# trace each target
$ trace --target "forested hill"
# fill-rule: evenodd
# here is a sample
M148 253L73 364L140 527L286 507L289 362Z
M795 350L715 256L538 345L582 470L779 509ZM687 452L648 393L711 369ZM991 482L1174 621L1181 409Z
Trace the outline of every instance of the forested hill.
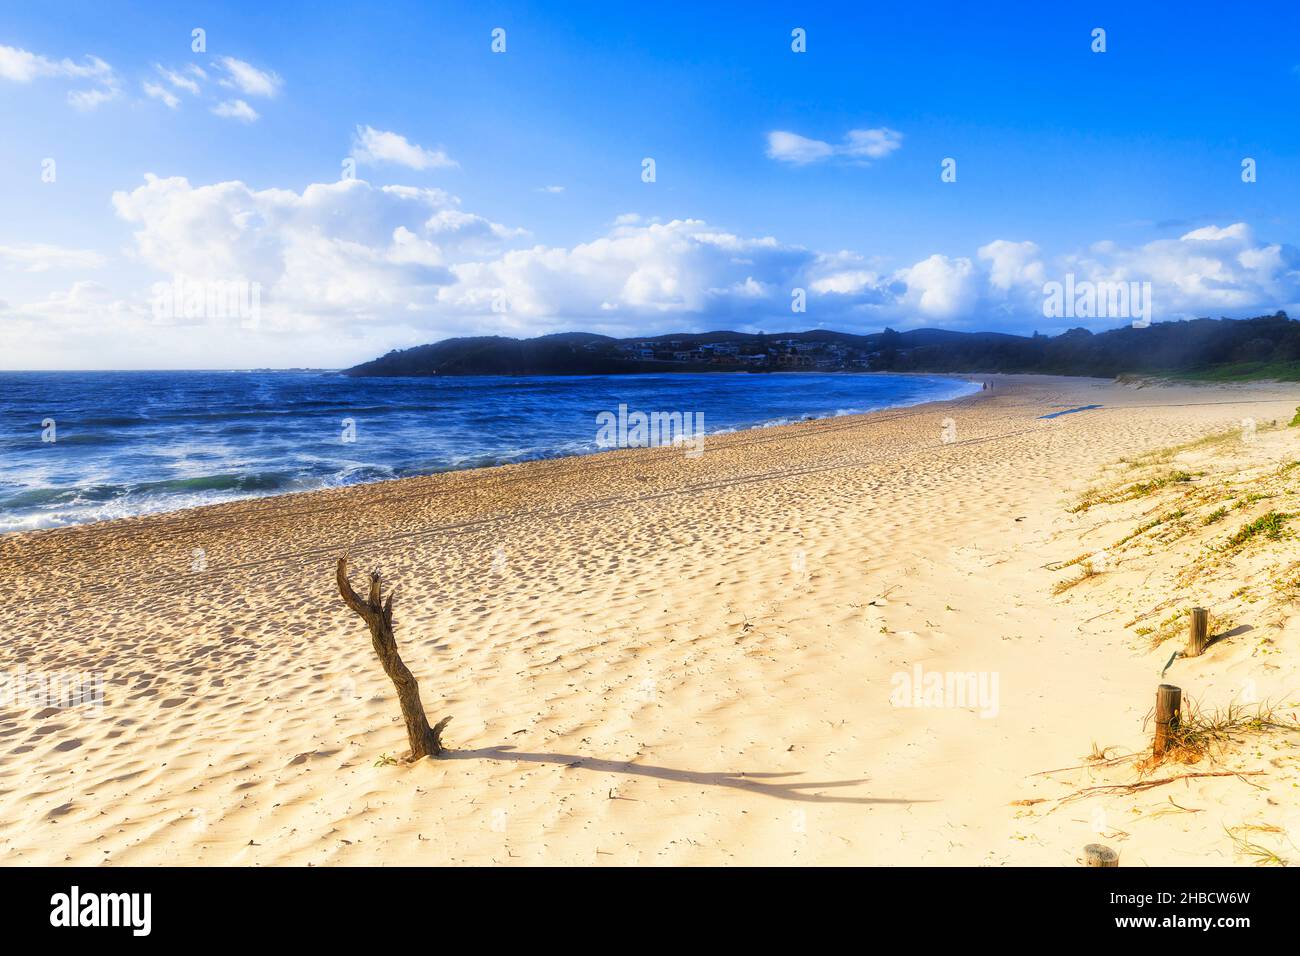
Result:
M504 337L455 338L391 353L346 371L357 376L492 375L565 375L700 371L773 371L808 370L952 372L1022 372L1110 377L1126 373L1191 375L1205 377L1257 377L1300 378L1300 323L1281 313L1244 320L1206 319L1152 324L1142 328L1127 326L1095 334L1079 328L1054 336L921 329L857 335L823 330L789 333L755 334L731 332L681 333L622 339L587 333L563 333L522 340Z

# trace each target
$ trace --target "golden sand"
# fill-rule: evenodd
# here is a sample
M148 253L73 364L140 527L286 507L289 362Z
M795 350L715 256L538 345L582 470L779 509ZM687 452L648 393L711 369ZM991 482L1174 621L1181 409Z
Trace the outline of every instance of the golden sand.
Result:
M631 450L252 501L0 539L5 671L102 673L106 683L102 710L0 705L0 862L7 864L1075 864L1087 842L1114 846L1124 864L1249 864L1249 842L1300 857L1298 735L1260 731L1197 764L1159 767L1147 778L1227 768L1257 775L1191 778L1155 788L1061 800L1084 787L1138 780L1132 765L1079 768L1093 747L1136 753L1150 742L1144 719L1177 638L1137 634L1189 600L1232 609L1239 630L1199 659L1175 661L1166 677L1210 709L1251 694L1262 701L1300 698L1297 626L1274 595L1251 604L1236 588L1277 572L1278 550L1242 550L1210 576L1180 583L1177 572L1242 523L1233 518L1188 528L1181 541L1112 549L1163 497L1068 511L1088 488L1120 476L1119 460L1255 421L1252 441L1188 450L1189 468L1241 455L1264 468L1300 457L1300 429L1285 429L1300 399L1297 386L1139 387L1079 379L997 377L994 389L954 402L712 437L698 459L674 449ZM345 609L333 585L334 560L346 549L355 568L378 566L396 589L397 639L432 720L451 713L447 759L400 764L406 733L362 622ZM978 675L997 700L936 707L898 688L918 673ZM1094 576L1054 594L1071 557L1109 548ZM1103 407L1044 420L1043 414L1092 403Z

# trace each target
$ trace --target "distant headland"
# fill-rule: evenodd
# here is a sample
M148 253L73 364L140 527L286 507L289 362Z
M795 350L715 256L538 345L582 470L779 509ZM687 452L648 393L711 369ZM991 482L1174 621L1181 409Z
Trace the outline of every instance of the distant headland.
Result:
M1218 380L1265 378L1300 381L1300 323L1282 312L1243 320L1209 318L1123 327L1094 334L1079 327L1054 336L920 329L859 335L827 330L779 333L704 332L620 338L581 332L560 333L525 339L496 336L454 338L390 353L345 371L352 376L509 375L558 375L637 374L672 372L892 371L896 372L1027 373L1112 377L1125 374L1161 375Z

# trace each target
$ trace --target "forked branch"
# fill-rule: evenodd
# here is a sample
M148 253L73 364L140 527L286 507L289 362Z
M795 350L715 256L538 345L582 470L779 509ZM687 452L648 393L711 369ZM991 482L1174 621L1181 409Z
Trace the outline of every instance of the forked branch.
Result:
M411 761L426 756L436 757L442 753L441 732L452 717L445 717L430 728L420 697L417 680L401 659L394 637L392 615L393 590L389 592L386 600L382 600L382 582L378 569L370 574L368 595L364 600L356 593L349 581L346 555L339 557L337 565L337 582L340 594L348 607L364 620L370 631L374 649L385 671L394 684L407 731Z

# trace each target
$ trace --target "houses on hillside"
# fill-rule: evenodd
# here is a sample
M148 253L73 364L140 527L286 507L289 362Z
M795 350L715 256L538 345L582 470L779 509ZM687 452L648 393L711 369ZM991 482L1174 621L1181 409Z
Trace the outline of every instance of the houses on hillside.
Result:
M703 366L781 370L839 370L868 368L870 356L868 352L840 344L788 338L765 341L760 337L733 341L699 342L681 338L630 340L617 343L614 347L621 357L640 362L662 363L666 366L687 366L698 369Z

